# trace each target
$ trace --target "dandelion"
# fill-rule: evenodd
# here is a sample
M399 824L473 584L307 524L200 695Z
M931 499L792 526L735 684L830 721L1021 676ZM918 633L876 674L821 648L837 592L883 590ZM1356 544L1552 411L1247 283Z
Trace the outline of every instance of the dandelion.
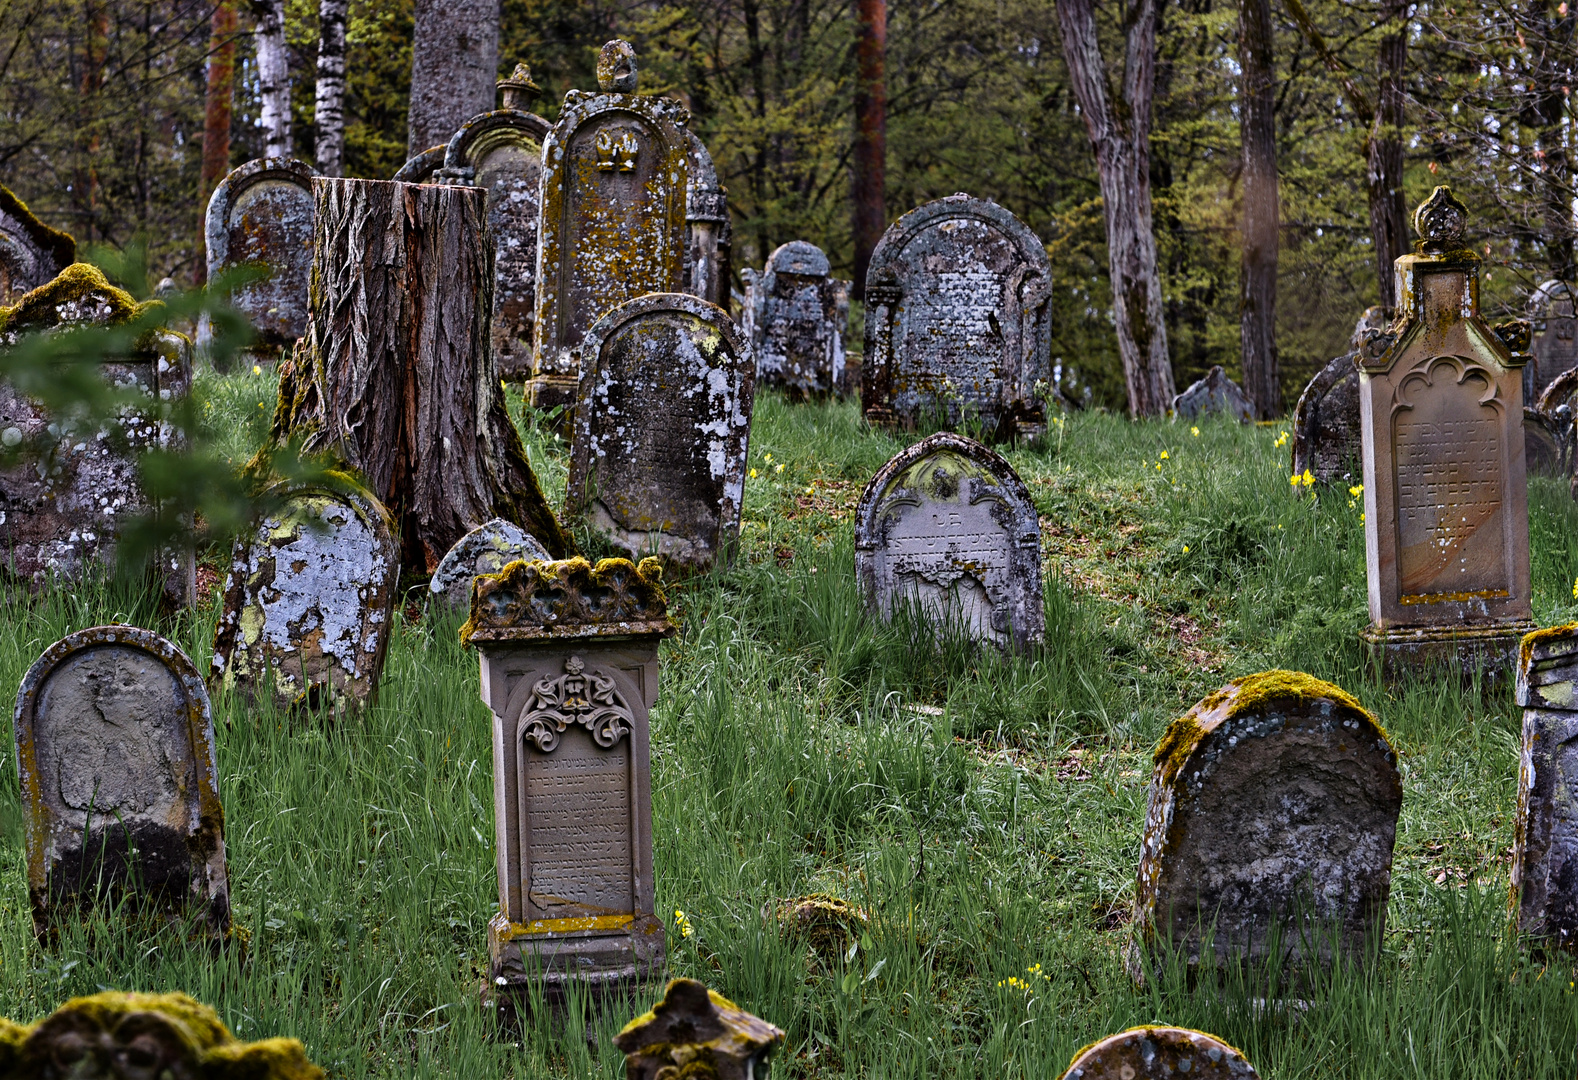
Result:
M1191 436L1195 437L1199 437L1200 433L1200 429L1196 426L1192 426L1190 430Z
M694 930L685 912L676 908L674 915L676 923L683 939L693 936Z
M1182 554L1188 554L1191 548L1187 545L1182 545Z
M1300 476L1297 474L1292 474L1289 479L1290 485L1297 487L1300 483Z
M751 468L748 475L750 479L756 479L758 475L757 469Z
M1155 466L1155 467L1158 471L1162 471L1162 466L1159 461Z
M815 492L814 486L808 486L805 490L805 494L808 496L813 496Z
M260 365L255 364L253 368L253 374L258 375L262 374L262 370Z
M1169 460L1169 451L1164 450L1159 454L1160 460Z

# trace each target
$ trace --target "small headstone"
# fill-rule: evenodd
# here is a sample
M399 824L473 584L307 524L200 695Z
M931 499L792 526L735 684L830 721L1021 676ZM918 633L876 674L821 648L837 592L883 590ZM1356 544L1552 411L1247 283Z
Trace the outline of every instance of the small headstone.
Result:
M687 130L689 145L689 174L686 199L686 242L683 291L728 311L730 296L732 231L726 190L720 182L710 153L696 134Z
M1049 380L1051 268L1043 243L1018 218L994 202L959 193L914 208L890 226L871 256L866 279L862 403L868 421L911 428L922 423L977 426L990 438L1035 433L1046 421L1037 389Z
M1534 632L1522 640L1516 693L1522 710L1522 748L1511 877L1520 931L1566 951L1578 951L1578 693L1578 624L1568 624Z
M1527 311L1532 327L1531 361L1526 365L1525 400L1532 403L1557 377L1578 368L1578 310L1574 310L1578 286L1557 280L1547 280L1536 288L1529 298Z
M400 558L387 511L369 494L307 488L287 492L278 508L265 514L253 535L237 538L224 590L222 612L216 630L211 679L216 690L235 690L251 700L271 699L280 708L363 704L374 695L384 662L396 594Z
M75 242L72 237L43 223L5 185L0 185L0 306L16 303L25 293L48 283L75 260Z
M654 554L681 568L702 569L724 554L738 536L754 384L754 366L727 316L718 308L687 294L652 294L627 302L606 315L586 334L568 481L568 507L632 558Z
M1393 748L1376 720L1344 690L1302 673L1272 670L1236 680L1206 698L1171 725L1156 751L1137 880L1135 923L1138 947L1151 955L1163 949L1196 966L1209 936L1217 964L1240 959L1256 964L1272 959L1272 949L1290 972L1331 963L1334 940L1345 955L1359 961L1373 955L1384 930L1393 848L1403 792ZM1131 969L1140 973L1139 956L1131 956Z
M616 1047L626 1055L626 1080L667 1080L683 1074L701 1080L753 1080L767 1075L766 1057L784 1043L785 1031L749 1013L700 982L687 978L669 981L663 998L652 1010L628 1023L614 1039Z
M869 609L880 618L889 618L897 605L910 604L942 626L956 628L973 639L1006 648L1023 649L1042 642L1045 634L1038 516L1027 487L1005 460L981 444L957 434L940 432L921 440L887 462L866 486L856 509L856 573Z
M56 642L32 665L21 683L15 714L17 763L24 813L29 892L36 930L43 935L56 914L99 899L127 902L130 910L193 915L220 938L229 934L230 915L221 806L214 761L214 733L208 697L198 670L178 647L150 631L116 624L82 630Z
M1176 419L1197 419L1214 415L1224 415L1238 420L1242 423L1252 423L1254 419L1253 407L1244 393L1227 375L1221 365L1216 365L1202 378L1193 383L1173 399L1172 410Z
M664 927L654 913L649 714L658 692L658 643L673 632L656 561L603 560L594 568L583 558L556 562L517 562L477 581L463 640L480 648L482 698L493 714L495 829L500 909L489 924L489 991L517 1001L535 985L547 998L562 1000L572 982L595 992L632 988L662 972L665 954Z
M1212 1035L1184 1028L1156 1026L1134 1028L1105 1038L1081 1050L1060 1080L1242 1080L1258 1080L1258 1075L1239 1051Z
M850 283L832 278L829 261L820 249L805 241L792 241L774 250L761 274L747 270L744 330L756 359L758 384L782 386L796 397L821 396L841 392L845 378L844 330L848 319Z
M519 560L550 561L551 555L536 539L513 523L496 518L469 532L446 553L430 580L430 590L435 601L450 611L469 610L472 584L476 576L498 573L509 563Z
M1361 460L1358 356L1370 330L1384 331L1386 324L1383 308L1377 306L1367 309L1356 324L1347 352L1331 361L1311 379L1299 398L1294 411L1292 435L1292 476L1309 471L1322 484L1345 482L1351 485L1359 473Z

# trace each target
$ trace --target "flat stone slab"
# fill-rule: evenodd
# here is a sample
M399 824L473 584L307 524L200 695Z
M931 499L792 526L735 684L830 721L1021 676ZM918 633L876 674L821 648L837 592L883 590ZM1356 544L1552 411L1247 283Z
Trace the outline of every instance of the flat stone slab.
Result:
M1258 1075L1238 1050L1214 1036L1190 1029L1158 1026L1134 1028L1105 1038L1081 1050L1060 1080L1238 1080L1257 1080Z
M434 600L452 611L465 611L470 607L472 583L477 576L498 573L506 564L519 560L549 561L553 557L537 540L518 526L498 517L469 532L447 552L430 580L430 591Z

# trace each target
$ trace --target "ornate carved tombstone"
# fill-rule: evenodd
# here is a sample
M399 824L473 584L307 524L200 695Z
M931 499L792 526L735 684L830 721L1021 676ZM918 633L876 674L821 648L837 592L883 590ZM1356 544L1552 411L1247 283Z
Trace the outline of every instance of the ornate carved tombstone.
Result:
M827 255L806 241L792 241L774 250L760 275L747 269L744 331L756 360L758 382L785 387L794 397L816 396L839 392L844 385L844 329L848 322L849 282L832 278Z
M626 1056L626 1080L656 1080L678 1076L682 1068L699 1080L704 1076L718 1080L750 1080L767 1074L766 1057L783 1043L785 1034L781 1029L749 1013L700 982L688 978L669 981L663 998L647 1013L629 1022L615 1038L615 1044Z
M1186 1077L1196 1080L1258 1080L1258 1075L1239 1051L1212 1035L1186 1028L1147 1026L1131 1029L1105 1038L1081 1050L1059 1080L1171 1080Z
M870 610L887 619L897 604L912 604L927 618L999 647L1021 649L1043 641L1045 628L1040 563L1040 525L1028 489L1006 461L979 443L945 431L925 438L889 460L867 485L856 509L856 573Z
M469 532L448 551L432 576L429 589L433 599L449 611L469 610L473 580L480 575L498 573L509 563L520 560L547 561L553 557L535 538L514 524L497 517Z
M724 553L738 536L754 388L754 366L727 316L718 308L687 294L652 294L625 303L604 316L586 335L568 481L567 506L629 556L657 555L680 568L704 568Z
M1578 623L1533 632L1522 640L1516 697L1523 710L1522 750L1511 879L1520 931L1566 951L1578 951L1578 694Z
M1382 307L1374 306L1366 310L1357 323L1347 352L1331 361L1310 380L1296 404L1293 421L1292 475L1301 475L1308 470L1324 485L1340 481L1352 482L1361 459L1358 354L1368 345L1374 351L1377 338L1368 331L1384 334L1386 321ZM1379 347L1385 349L1391 341L1383 338Z
M728 311L730 297L730 257L732 237L726 190L718 179L712 157L698 136L687 130L689 146L689 175L686 199L686 241L683 291Z
M534 328L534 376L529 393L538 408L574 405L584 336L596 321L621 303L648 293L683 292L689 164L688 110L671 99L637 95L635 51L624 41L605 43L597 68L601 93L568 92L560 117L543 143L542 205L537 270L537 313Z
M500 909L489 925L489 988L508 996L519 995L535 980L548 998L562 997L573 980L596 992L631 985L660 974L665 954L663 923L654 916L648 716L658 692L658 644L673 632L655 561L603 560L594 568L581 558L562 562L513 562L498 575L478 578L463 640L480 648L482 697L493 713L495 828Z
M1442 186L1414 212L1420 251L1396 260L1400 303L1396 340L1378 357L1362 356L1360 390L1370 626L1362 633L1376 660L1387 674L1424 663L1504 673L1510 669L1518 640L1532 628L1521 368L1527 358L1512 352L1478 315L1478 256L1463 247L1467 211L1449 190Z
M214 935L227 936L230 924L222 812L217 789L210 704L199 672L179 648L151 631L116 624L85 629L59 640L41 655L22 680L15 713L17 763L24 810L29 891L36 930L45 934L54 913L98 900L126 901L131 911L188 912L205 921Z
M911 427L927 419L952 425L975 421L987 434L1004 436L1037 430L1046 423L1036 387L1048 378L1050 342L1048 320L1051 272L1043 244L1020 220L997 204L960 193L930 202L905 214L889 228L871 256L866 282L862 404L868 420Z
M24 294L49 282L75 261L75 242L72 237L43 223L5 185L0 185L0 306L16 303Z
M216 628L211 677L216 690L236 690L251 700L270 699L280 708L334 704L357 706L371 698L381 675L396 595L399 555L387 511L370 494L304 488L286 492L279 508L264 515L254 534L237 538L225 584L222 614Z
M1536 288L1529 298L1527 310L1533 333L1531 350L1532 360L1526 365L1525 400L1529 405L1538 400L1543 390L1561 375L1578 367L1578 312L1575 308L1575 285L1557 280L1548 280Z
M1209 935L1217 963L1241 959L1255 964L1279 955L1293 973L1311 964L1329 965L1334 942L1350 958L1365 960L1379 945L1384 926L1394 840L1402 793L1395 752L1376 720L1344 690L1299 672L1270 671L1236 680L1204 699L1170 727L1156 751L1139 869L1134 923L1139 951L1173 950L1192 967L1200 962ZM1130 970L1141 973L1140 956L1133 954Z
M1172 407L1175 418L1194 419L1212 415L1226 415L1245 423L1253 423L1253 407L1241 389L1227 376L1220 364L1212 367L1206 376L1198 380L1174 397Z

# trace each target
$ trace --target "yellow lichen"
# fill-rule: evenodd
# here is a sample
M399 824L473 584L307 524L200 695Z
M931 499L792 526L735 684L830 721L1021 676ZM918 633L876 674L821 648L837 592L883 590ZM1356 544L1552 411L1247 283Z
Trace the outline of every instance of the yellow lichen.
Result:
M1533 649L1539 644L1578 632L1578 621L1547 628L1538 629L1523 636L1520 646L1520 665L1526 669L1531 663Z
M130 294L110 283L99 268L85 263L75 263L65 269L51 281L27 293L12 306L0 308L0 329L46 327L58 324L56 309L59 305L82 299L91 293L99 293L110 307L112 323L126 322L136 318L154 305L163 305L159 300L139 305Z

